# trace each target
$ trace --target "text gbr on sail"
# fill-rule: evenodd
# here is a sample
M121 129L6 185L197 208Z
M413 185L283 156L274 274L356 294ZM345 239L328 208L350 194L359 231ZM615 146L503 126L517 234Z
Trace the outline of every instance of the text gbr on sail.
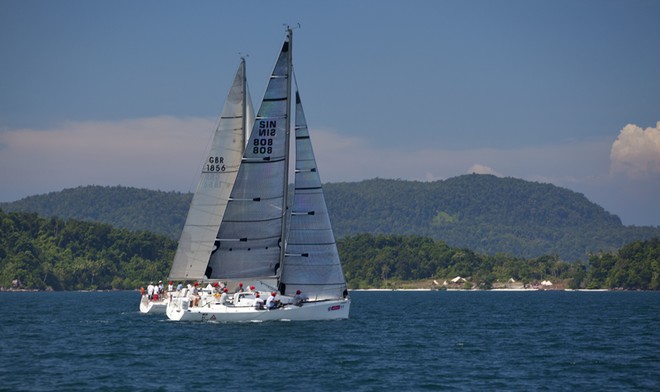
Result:
M203 172L221 172L219 171L225 172L226 168L224 164L224 158L222 157L213 156L209 157L208 162L206 165L206 170Z

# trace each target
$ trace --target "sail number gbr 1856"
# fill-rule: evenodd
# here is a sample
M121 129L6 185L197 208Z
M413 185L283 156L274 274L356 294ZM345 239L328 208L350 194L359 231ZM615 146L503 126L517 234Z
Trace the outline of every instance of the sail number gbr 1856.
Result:
M206 171L209 172L223 172L227 169L226 168L224 164L224 159L223 157L211 156L208 160L206 166Z
M262 155L267 154L273 154L273 141L276 133L277 120L263 120L259 121L258 136L259 137L253 138L252 142L253 154L258 154Z

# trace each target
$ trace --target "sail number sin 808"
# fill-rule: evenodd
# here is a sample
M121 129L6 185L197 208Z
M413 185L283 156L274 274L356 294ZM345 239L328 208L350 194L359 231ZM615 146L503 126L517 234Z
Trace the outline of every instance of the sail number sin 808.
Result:
M273 150L273 139L276 135L277 120L269 120L267 121L263 120L259 122L258 137L253 139L252 144L253 150L253 154L272 154Z

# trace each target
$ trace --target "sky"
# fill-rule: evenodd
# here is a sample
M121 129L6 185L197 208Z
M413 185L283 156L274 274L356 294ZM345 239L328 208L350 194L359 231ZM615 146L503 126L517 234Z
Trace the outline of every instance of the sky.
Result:
M432 182L474 172L554 184L580 193L620 218L625 225L660 225L660 1L632 0L450 0L274 1L64 0L0 0L0 201L14 201L27 196L87 185L120 185L181 192L194 191L198 172L241 56L247 56L248 84L257 108L288 26L295 26L293 50L295 71L323 182L357 181L378 177Z

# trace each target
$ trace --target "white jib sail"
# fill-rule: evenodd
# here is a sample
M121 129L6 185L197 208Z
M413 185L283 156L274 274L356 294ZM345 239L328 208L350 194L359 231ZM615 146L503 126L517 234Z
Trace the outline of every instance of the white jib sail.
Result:
M245 128L252 125L253 111L247 88L244 58L242 60L228 95L209 151L202 168L200 179L193 197L181 236L169 276L170 280L194 280L203 278L212 252L220 223L225 213L231 191L234 185L245 146Z

